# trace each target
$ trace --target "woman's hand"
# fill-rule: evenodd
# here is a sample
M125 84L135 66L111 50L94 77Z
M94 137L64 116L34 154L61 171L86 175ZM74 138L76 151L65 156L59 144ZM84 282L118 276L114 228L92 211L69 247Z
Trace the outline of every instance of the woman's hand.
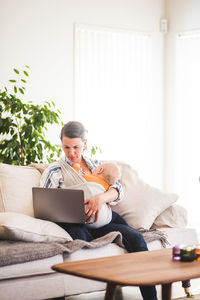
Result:
M103 203L108 203L117 199L118 197L118 191L114 188L110 188L109 190L103 193L91 198L86 199L84 202L87 206L85 210L85 212L87 216L86 218L87 222L91 222L89 221L95 216L95 223L98 219L99 213Z
M84 202L86 205L85 213L86 215L86 221L89 222L90 222L93 217L95 216L95 218L94 222L96 222L98 219L99 213L102 206L104 202L100 194L94 197L86 199Z

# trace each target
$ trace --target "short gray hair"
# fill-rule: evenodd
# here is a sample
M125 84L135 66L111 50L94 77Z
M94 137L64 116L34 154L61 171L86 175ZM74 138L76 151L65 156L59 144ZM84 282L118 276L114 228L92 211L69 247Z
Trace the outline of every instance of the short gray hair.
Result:
M62 142L63 136L70 138L81 138L83 142L86 138L86 130L82 123L81 123L77 121L69 121L69 122L65 124L61 130L60 138Z

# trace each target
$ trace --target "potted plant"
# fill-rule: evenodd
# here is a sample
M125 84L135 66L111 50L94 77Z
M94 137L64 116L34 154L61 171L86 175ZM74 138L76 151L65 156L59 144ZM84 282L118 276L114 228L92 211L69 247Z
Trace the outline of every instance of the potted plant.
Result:
M49 163L57 159L61 153L61 145L52 145L45 137L45 133L47 129L46 124L58 124L62 126L63 124L60 118L60 111L56 109L53 101L47 101L43 104L35 104L31 101L25 102L22 100L26 90L25 86L27 82L29 66L26 65L22 71L15 68L13 70L16 78L9 80L11 87L11 93L7 87L0 91L0 162L17 165L27 165L31 163L43 163L47 162Z

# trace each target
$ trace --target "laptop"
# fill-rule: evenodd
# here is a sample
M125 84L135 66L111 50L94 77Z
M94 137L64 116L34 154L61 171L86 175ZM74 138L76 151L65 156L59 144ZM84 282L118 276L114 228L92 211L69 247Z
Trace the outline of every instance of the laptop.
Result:
M56 188L52 188L32 187L33 201L33 205L34 213L36 218L42 219L54 222L71 223L75 223L82 224L86 223L86 218L84 204L84 194L83 190L79 190Z

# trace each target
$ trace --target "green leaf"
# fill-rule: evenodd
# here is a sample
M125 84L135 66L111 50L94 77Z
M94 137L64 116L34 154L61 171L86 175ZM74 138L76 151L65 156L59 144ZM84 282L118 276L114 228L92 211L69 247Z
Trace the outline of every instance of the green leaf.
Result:
M13 69L15 73L19 74L20 72L16 69L15 68Z
M24 92L22 88L19 88L19 90L23 95L24 93Z
M44 102L48 104L49 108L51 108L51 105L48 101Z
M4 92L1 94L2 98L5 98L6 94L6 92Z
M17 88L18 87L14 86L14 92L17 93Z
M16 82L16 80L9 80L9 82Z
M24 69L24 73L28 78L29 75Z
M27 83L27 81L23 79L21 79L22 82Z
M26 68L31 68L27 65L25 65Z
M15 116L19 119L22 119L22 117L21 113L19 113Z

